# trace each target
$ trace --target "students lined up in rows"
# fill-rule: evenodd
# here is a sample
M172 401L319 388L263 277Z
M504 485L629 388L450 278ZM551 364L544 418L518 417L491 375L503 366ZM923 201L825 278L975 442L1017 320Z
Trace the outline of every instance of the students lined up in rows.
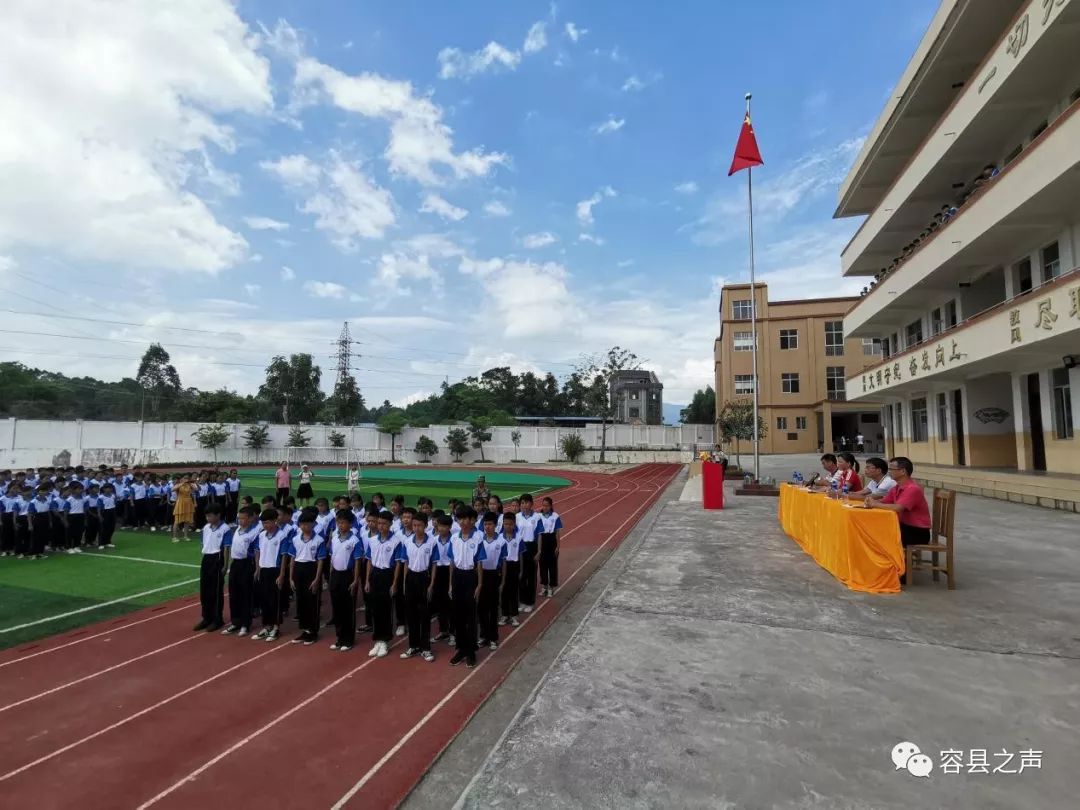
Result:
M330 621L337 632L331 650L348 651L355 645L357 633L372 632L371 657L385 657L395 636L408 635L408 645L400 657L434 661L432 642L444 641L456 651L449 663L475 666L478 648L498 649L500 625L518 626L518 613L532 611L536 603L538 564L543 596L553 596L558 583L559 535L563 524L550 498L543 498L540 512L535 512L530 494L509 502L508 511L485 511L480 519L475 508L452 501L450 514L432 508L431 499L421 498L417 508L407 507L399 495L386 508L377 494L366 507L357 508L358 495L337 498L332 512L325 497L295 515L291 505L273 506L273 498L265 498L261 514L252 506L241 507L235 529L225 522L218 507L208 507L203 536L200 595L204 614L194 630L248 636L257 608L263 628L251 638L271 642L278 640L291 601L295 596L298 633L292 642L310 645L319 640L323 587L329 589ZM224 589L228 581L230 624L224 627ZM363 624L355 626L358 611L363 610ZM437 634L431 635L431 622L438 621Z

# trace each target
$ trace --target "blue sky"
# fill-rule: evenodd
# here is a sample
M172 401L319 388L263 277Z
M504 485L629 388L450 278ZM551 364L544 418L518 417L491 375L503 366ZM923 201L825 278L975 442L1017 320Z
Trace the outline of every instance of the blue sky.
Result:
M171 350L186 384L254 391L271 354L309 350L329 369L331 342L347 318L360 345L359 383L369 402L407 402L450 380L499 364L565 375L580 355L618 344L636 351L664 380L668 402L687 402L694 389L711 383L718 284L746 279L745 174L726 177L747 91L754 92L753 119L766 165L755 173L758 268L774 299L831 295L860 287L839 277L839 251L859 222L830 220L839 184L937 6L930 0L726 3L706 2L298 2L202 0L89 4L67 0L46 16L33 1L17 0L0 9L0 102L10 113L0 125L0 294L4 295L8 328L50 334L3 335L0 358L107 379L133 373L142 342L159 339ZM132 326L72 320L68 315L131 322Z

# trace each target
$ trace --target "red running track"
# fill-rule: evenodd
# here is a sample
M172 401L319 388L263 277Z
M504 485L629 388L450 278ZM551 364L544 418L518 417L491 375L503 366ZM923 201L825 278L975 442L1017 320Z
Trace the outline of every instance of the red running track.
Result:
M398 659L405 639L397 639L386 659L369 659L364 635L350 654L331 653L327 634L316 646L272 644L190 632L199 610L196 599L179 600L0 654L0 803L9 807L62 808L273 806L301 803L316 807L391 807L397 805L559 613L620 543L678 472L679 464L649 464L617 474L561 473L574 483L556 495L556 507L566 522L560 553L561 587L554 598L541 600L518 628L503 627L498 652L481 652L477 668L449 667L450 647L435 643L436 663Z

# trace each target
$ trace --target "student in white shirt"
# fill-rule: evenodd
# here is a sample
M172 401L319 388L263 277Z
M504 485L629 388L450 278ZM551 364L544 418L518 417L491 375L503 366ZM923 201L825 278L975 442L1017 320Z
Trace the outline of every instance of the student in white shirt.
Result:
M553 596L558 585L559 534L563 527L560 516L553 509L553 500L549 497L544 497L541 502L541 511L537 529L540 533L539 574L542 595L549 597Z
M520 510L516 516L517 526L521 534L522 544L519 596L521 612L528 613L534 609L537 596L537 562L539 550L539 534L538 530L539 514L534 511L534 503L532 494L526 493L520 497Z
M374 644L368 656L383 657L387 654L393 635L392 601L399 588L400 565L399 536L390 532L391 518L390 513L382 513L377 517L378 533L369 539L367 551L369 563L365 589L371 603Z
M355 495L359 495L360 470L358 465L356 466L350 466L347 472L347 492L351 499Z
M355 644L356 624L356 603L357 583L354 577L355 566L366 556L366 545L354 528L354 517L350 509L338 510L335 522L335 530L331 532L329 540L321 546L319 553L321 565L329 564L330 570L329 589L337 639L331 645L331 650L346 652Z
M297 501L297 505L303 508L310 506L314 497L312 482L314 475L310 468L307 464L303 464L299 477L299 484L296 497Z
M261 527L258 521L258 513L254 507L245 507L237 512L238 524L234 532L226 564L229 589L230 623L222 632L226 635L246 636L252 624L255 559L254 555L256 543Z
M403 544L411 540L412 528L412 522L417 510L412 507L403 507L403 499L399 500L400 496L396 496L391 506L399 502L400 509L397 519L391 523L391 532L397 535L399 540ZM400 587L393 598L393 609L395 629L395 635L400 637L406 635L407 615L407 609L404 588Z
M317 641L320 622L321 587L322 583L318 550L325 540L316 530L316 513L310 509L303 509L298 520L298 531L294 533L286 553L290 586L296 597L297 607L297 619L300 631L293 641L309 646Z
M287 546L292 529L279 524L279 512L272 508L263 511L260 516L262 530L256 539L254 548L256 561L256 588L259 594L260 612L263 626L260 632L251 636L252 639L273 642L278 638L280 625L284 614L284 591L286 580L286 563L283 553Z
M895 487L896 483L887 473L888 466L886 461L880 458L873 457L866 460L864 464L866 479L866 486L857 492L849 493L848 498L860 500L870 497L876 500L882 499L888 491Z
M371 631L373 622L370 595L365 592L365 587L370 566L369 551L371 540L378 535L378 509L370 502L366 508L363 520L356 524L356 531L363 542L365 551L363 558L356 558L354 568L357 597L364 603L364 621L357 629L358 633Z
M409 658L419 654L427 663L436 660L431 650L431 616L429 611L435 567L439 557L439 545L427 535L427 515L418 512L412 518L412 533L401 545L404 574L403 590L405 595L408 632L408 648L401 654L401 658Z
M478 605L479 647L488 646L494 651L498 646L498 624L501 586L504 580L506 553L506 542L496 530L500 518L496 513L488 511L483 516L483 538L484 558L481 564L482 587Z
M506 544L506 559L501 592L499 625L518 626L521 554L523 545L522 540L522 533L517 527L516 514L507 512L502 515L502 524L499 534Z
M80 484L74 484L70 493L64 501L64 512L67 526L66 543L68 553L81 553L81 548L85 523L85 518L87 506L87 501Z
M117 499L114 485L108 483L103 486L98 501L98 507L101 523L99 535L99 546L103 548L116 548L113 539L117 523Z
M230 470L229 475L225 482L226 486L226 510L225 517L226 521L232 523L236 521L238 517L241 482L238 476L236 468Z
M452 559L451 528L453 522L449 515L439 514L430 523L434 524L434 532L430 537L438 545L438 558L435 564L429 606L432 616L438 618L439 628L433 640L437 641L446 640L452 648L456 643L453 635L452 622L452 613L450 597L450 576L452 568Z
M453 535L451 542L452 563L450 596L453 608L453 622L457 651L450 661L452 667L464 662L469 669L476 666L477 636L477 603L482 594L481 573L481 564L485 557L483 534L475 529L476 513L473 508L463 504L458 507L457 518L460 528L459 532Z
M207 523L202 530L202 556L200 568L200 599L202 610L202 617L199 623L194 626L193 631L216 632L224 626L223 612L224 604L224 575L227 550L232 543L233 529L222 521L220 507L212 504L207 507L206 514Z
M12 505L15 525L15 544L14 551L17 558L24 558L31 552L30 521L30 505L32 498L32 492L29 486L21 485L19 495Z
M27 557L34 559L44 559L44 549L49 539L52 527L51 522L54 507L44 486L39 486L35 497L30 502L27 510L29 519L29 527L31 543Z

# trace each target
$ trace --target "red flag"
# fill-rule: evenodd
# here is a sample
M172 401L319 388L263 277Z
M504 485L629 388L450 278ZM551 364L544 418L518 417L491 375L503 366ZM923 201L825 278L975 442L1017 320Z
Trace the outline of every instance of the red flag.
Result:
M763 165L763 160L760 153L749 114L747 113L741 128L732 163L729 172L729 176L740 170Z

